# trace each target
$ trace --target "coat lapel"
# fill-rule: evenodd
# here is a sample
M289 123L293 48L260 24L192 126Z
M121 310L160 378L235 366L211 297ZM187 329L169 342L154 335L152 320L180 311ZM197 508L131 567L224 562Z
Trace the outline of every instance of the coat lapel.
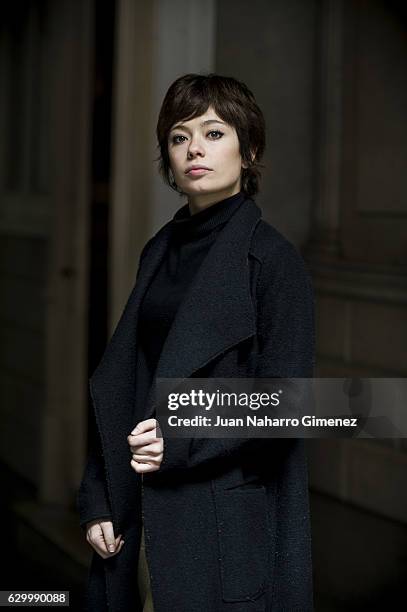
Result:
M261 216L261 211L252 199L246 199L221 231L198 270L180 305L162 350L155 374L156 378L187 378L195 371L229 348L256 333L255 313L250 294L248 254L252 233ZM127 436L133 426L132 420L134 407L136 366L137 322L140 305L148 286L166 253L172 229L170 220L157 235L140 267L136 284L129 298L121 318L100 362L90 381L93 398L101 419L100 427L109 431L113 428ZM154 413L152 385L146 406L145 420Z
M256 222L261 215L260 209L250 200L246 200L227 223L212 246L197 272L179 307L163 347L155 374L155 378L188 378L194 372L205 365L218 355L256 333L255 314L250 293L250 283L248 261L247 257L251 235ZM149 418L154 413L154 384L147 399L145 418Z

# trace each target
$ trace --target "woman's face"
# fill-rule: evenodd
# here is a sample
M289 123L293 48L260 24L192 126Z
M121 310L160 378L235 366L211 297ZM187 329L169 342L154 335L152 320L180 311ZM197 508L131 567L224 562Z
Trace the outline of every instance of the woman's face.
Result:
M239 150L239 141L235 128L224 122L210 106L205 114L185 122L180 122L171 128L168 139L168 150L171 168L177 185L188 197L188 202L192 213L220 200L239 192L241 188L242 159ZM191 166L205 166L203 170L190 171Z

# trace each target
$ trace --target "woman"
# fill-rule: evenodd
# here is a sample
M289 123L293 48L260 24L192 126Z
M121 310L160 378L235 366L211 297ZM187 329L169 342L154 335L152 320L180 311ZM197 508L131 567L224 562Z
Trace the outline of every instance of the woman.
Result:
M78 496L80 522L94 551L88 582L88 611L219 612L312 611L312 578L306 461L302 439L179 439L158 437L154 400L155 378L310 377L314 370L314 307L311 280L297 249L261 217L261 211L251 197L258 193L259 165L265 146L264 117L248 87L229 76L188 74L176 80L167 91L158 119L157 134L160 150L160 171L169 185L188 200L145 246L141 255L136 282L121 318L90 383L99 435L91 449Z

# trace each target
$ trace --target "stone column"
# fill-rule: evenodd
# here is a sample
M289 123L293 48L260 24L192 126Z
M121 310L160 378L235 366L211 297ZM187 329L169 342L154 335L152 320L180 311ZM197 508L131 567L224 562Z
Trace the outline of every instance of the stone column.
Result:
M113 332L134 282L140 251L145 243L172 215L180 204L179 196L163 183L158 173L156 139L155 131L159 110L164 94L173 80L187 72L209 71L213 68L214 48L215 0L157 0L138 3L133 0L118 0L117 5L116 56L114 95L113 130L113 183L110 231L110 331Z
M318 26L317 54L316 58L318 70L316 128L317 153L316 158L316 199L314 211L313 228L310 241L305 250L307 257L312 258L316 256L326 259L337 258L340 253L340 210L343 134L342 124L343 112L343 0L323 0L319 3Z

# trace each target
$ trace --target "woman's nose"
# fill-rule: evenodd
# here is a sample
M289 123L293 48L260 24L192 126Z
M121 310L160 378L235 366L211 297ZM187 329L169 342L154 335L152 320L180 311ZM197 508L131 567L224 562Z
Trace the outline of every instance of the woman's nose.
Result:
M191 140L190 145L188 149L188 155L191 156L195 156L198 154L204 155L204 148L202 144L199 140L195 139L196 140Z

